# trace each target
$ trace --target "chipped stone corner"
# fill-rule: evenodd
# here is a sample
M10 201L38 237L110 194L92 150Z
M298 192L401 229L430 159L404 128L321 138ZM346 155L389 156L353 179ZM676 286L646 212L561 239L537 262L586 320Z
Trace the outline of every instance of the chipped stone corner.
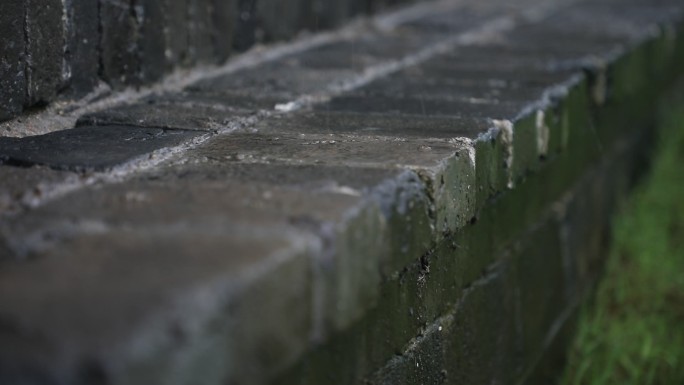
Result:
M513 167L514 158L513 139L514 135L513 128L513 123L509 120L495 120L497 119L491 121L499 132L500 132L502 144L504 145L504 161L507 171L508 180L507 183L507 187L511 189L514 188L515 183L514 182Z

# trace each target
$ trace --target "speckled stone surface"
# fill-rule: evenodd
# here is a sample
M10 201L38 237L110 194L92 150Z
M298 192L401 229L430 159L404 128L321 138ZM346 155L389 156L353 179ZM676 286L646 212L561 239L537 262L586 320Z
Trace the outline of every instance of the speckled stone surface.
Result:
M376 10L391 11L327 34L299 37L291 44L258 48L220 67L189 71L186 79L166 79L153 88L103 94L63 112L77 127L32 136L32 122L63 124L68 119L21 117L24 138L0 138L0 283L0 384L272 384L418 384L553 383L554 369L542 357L562 357L580 304L600 274L615 203L628 191L650 148L657 105L684 68L683 6L674 0L516 1L436 1L402 8L399 1L341 1L334 7L313 0L202 2L104 2L100 8L101 40L114 44L101 52L102 73L115 87L158 79L177 64L184 66L204 65L253 44L293 37L302 27L335 26L344 18ZM74 69L92 61L86 50L70 52ZM0 93L28 96L27 84L9 83ZM70 48L75 36L67 16L65 43ZM15 102L3 104L6 117L18 112ZM15 48L2 57L22 57ZM1 9L21 13L21 7Z

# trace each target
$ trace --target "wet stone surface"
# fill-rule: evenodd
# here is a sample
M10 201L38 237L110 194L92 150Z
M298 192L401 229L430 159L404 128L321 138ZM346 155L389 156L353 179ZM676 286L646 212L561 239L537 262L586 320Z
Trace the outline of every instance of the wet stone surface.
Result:
M179 145L196 137L199 133L191 131L142 128L127 126L114 126L92 127L83 126L74 129L61 131L43 135L24 138L0 138L0 159L6 164L22 166L45 165L56 169L82 171L104 171L123 164L135 158L150 154L156 150Z

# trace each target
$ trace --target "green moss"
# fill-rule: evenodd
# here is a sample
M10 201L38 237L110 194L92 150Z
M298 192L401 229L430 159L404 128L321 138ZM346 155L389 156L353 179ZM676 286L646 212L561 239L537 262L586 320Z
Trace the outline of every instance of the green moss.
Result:
M599 285L592 308L584 309L562 384L684 384L684 170L684 95L680 95L675 102L670 102L662 115L660 148L654 161L652 173L636 191L627 204L626 210L614 221L614 245L603 280Z

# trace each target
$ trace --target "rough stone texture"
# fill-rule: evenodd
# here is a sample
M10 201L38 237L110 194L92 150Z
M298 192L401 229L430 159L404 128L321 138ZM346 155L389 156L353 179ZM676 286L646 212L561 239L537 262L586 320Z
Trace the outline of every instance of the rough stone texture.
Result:
M99 7L97 1L85 0L73 0L66 11L67 31L67 50L65 54L66 75L69 92L75 95L81 95L86 94L92 90L98 82L99 56L98 48L100 43L99 26Z
M37 166L29 168L20 168L4 165L0 167L0 180L4 181L0 189L0 216L15 214L25 206L31 207L34 203L39 201L45 194L49 194L55 185L72 183L75 184L80 180L80 176L72 172L54 170L41 166Z
M24 23L25 3L16 1L1 2L0 7L0 111L0 121L8 119L19 113L23 106L26 94L25 59L24 54L25 50Z
M63 3L59 0L30 0L25 2L26 12L25 26L26 36L26 69L27 95L25 103L29 105L49 102L54 98L63 80L63 60L66 42Z
M217 71L186 87L167 87L144 98L102 108L82 116L76 129L38 137L0 140L0 155L7 163L102 172L74 174L45 168L0 167L18 186L0 190L9 208L0 220L0 382L147 384L360 384L551 383L571 335L578 306L599 276L608 239L609 217L637 175L649 146L657 102L684 67L682 6L675 1L607 0L563 4L520 0L437 3L398 13L322 43L283 51L253 65ZM188 4L188 22L175 31L169 22L186 17L174 6L164 21L165 59L184 57L187 64L221 55L214 39L211 52L199 53L183 43L167 45L172 36L203 40L216 34L218 9L207 1ZM280 39L295 33L291 23L310 23L312 15L285 8L280 16L263 13L268 2L238 1L235 42ZM349 14L392 6L394 1L346 2ZM145 29L145 18L133 18L135 35ZM135 36L135 44L149 43L144 36ZM25 194L40 185L45 193Z
M100 73L104 81L115 86L121 86L132 83L137 83L137 75L140 67L138 51L138 42L136 38L137 24L135 13L131 0L118 1L100 0L100 29L101 33L100 42L100 60L101 66Z
M43 165L58 169L81 171L101 171L110 169L115 166L121 165L133 159L152 154L156 150L178 145L190 140L199 134L193 131L154 129L150 129L127 126L114 126L92 127L83 126L76 128L28 138L0 138L0 161L6 164L26 166Z

